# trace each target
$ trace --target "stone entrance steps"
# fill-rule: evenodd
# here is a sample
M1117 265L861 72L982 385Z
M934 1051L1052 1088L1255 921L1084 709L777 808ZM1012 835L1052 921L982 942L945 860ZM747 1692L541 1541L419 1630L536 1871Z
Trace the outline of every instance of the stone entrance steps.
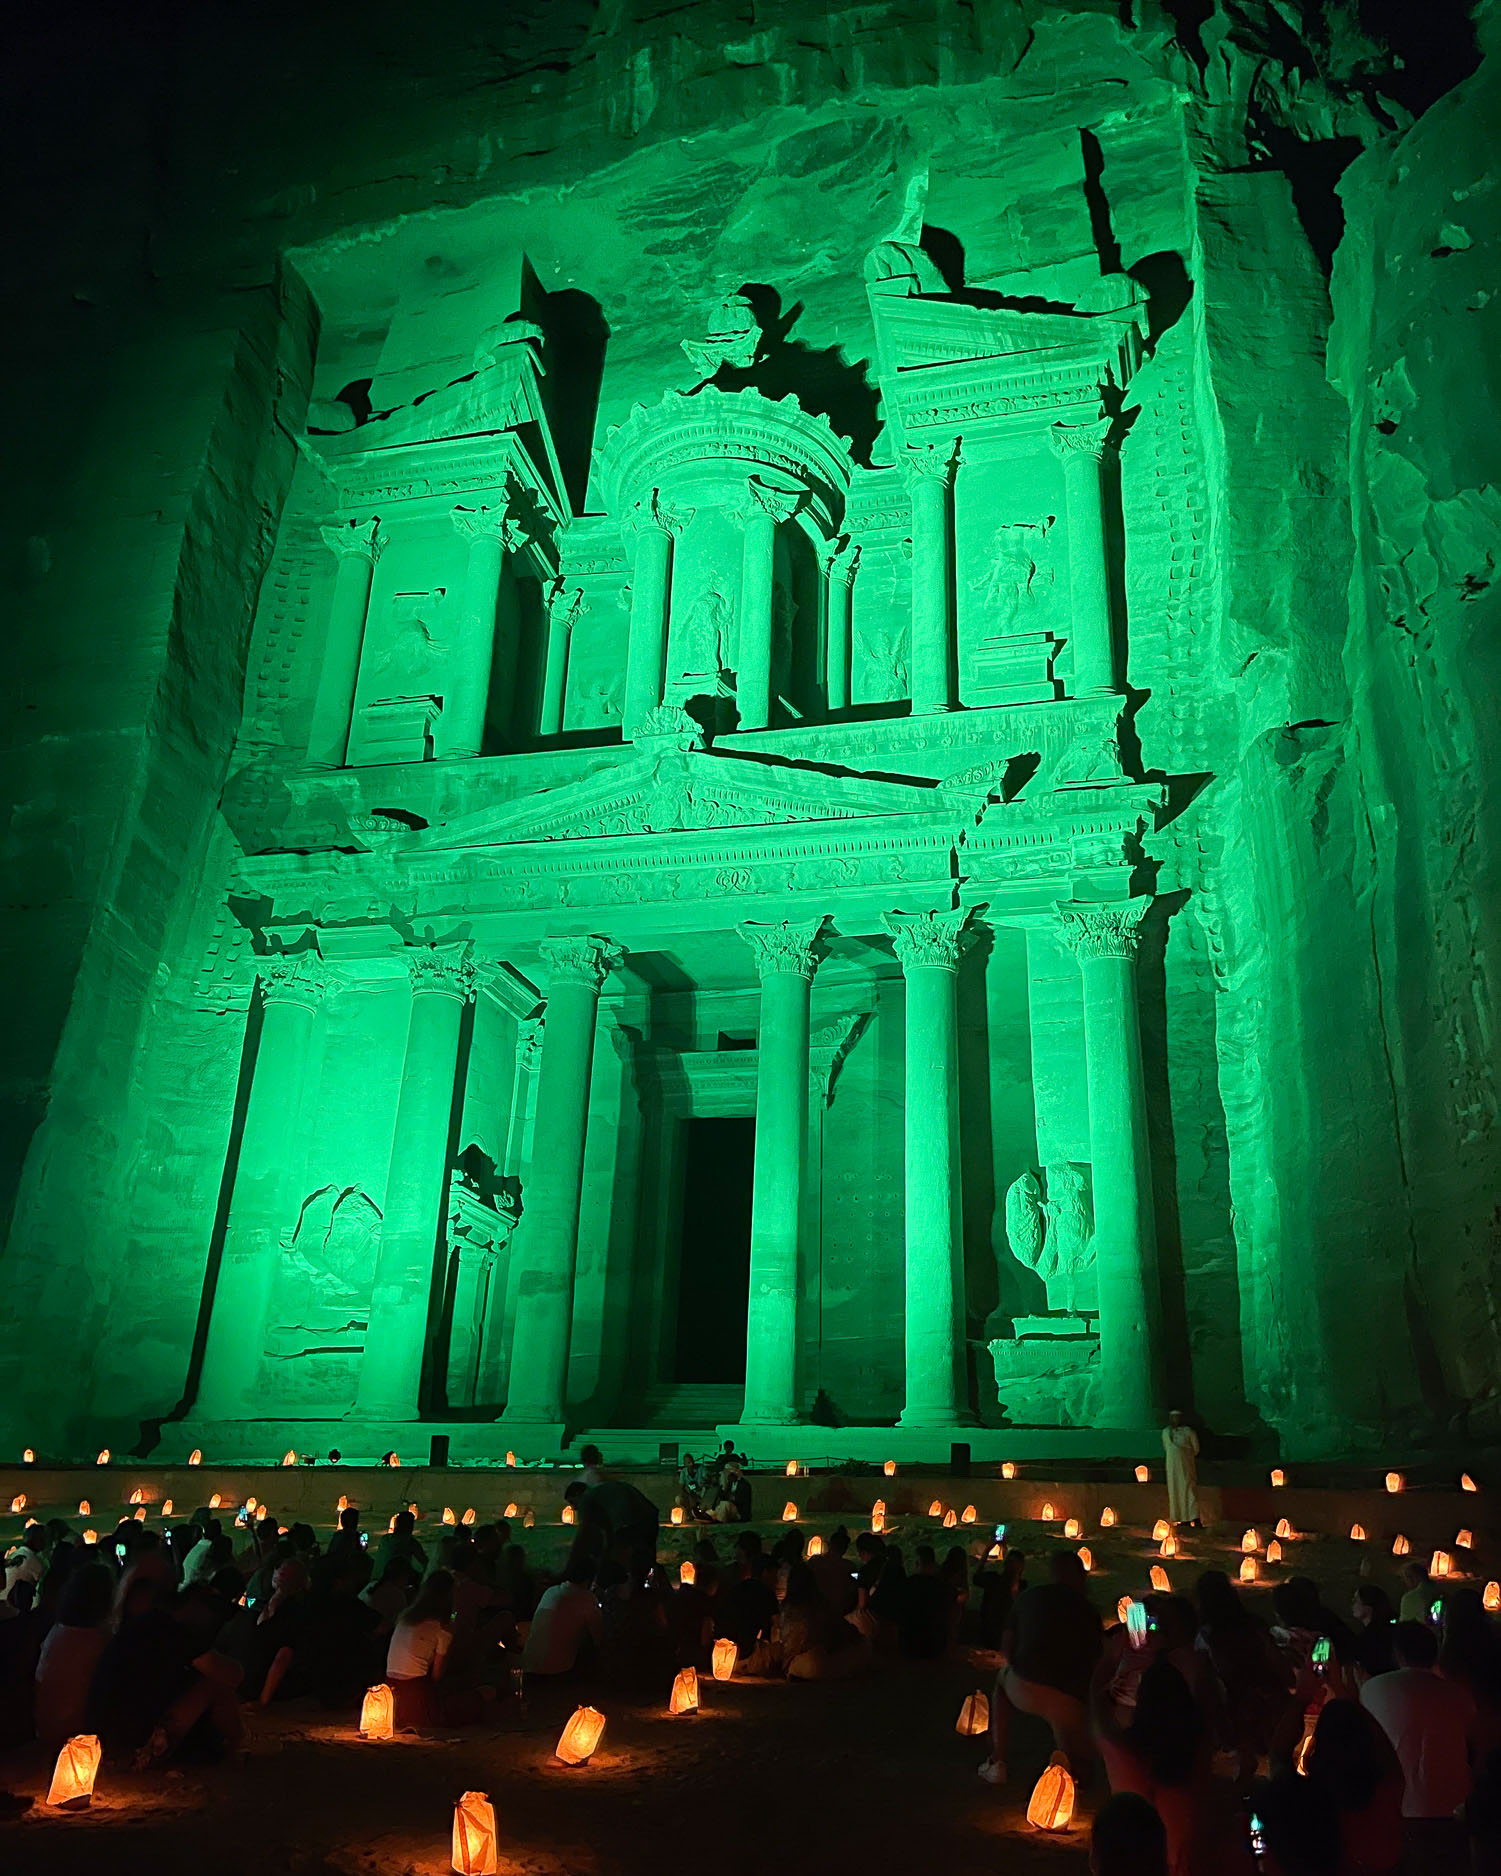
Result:
M696 1428L702 1431L738 1421L742 1409L744 1390L740 1385L662 1384L648 1390L642 1403L642 1423L649 1426L677 1429Z

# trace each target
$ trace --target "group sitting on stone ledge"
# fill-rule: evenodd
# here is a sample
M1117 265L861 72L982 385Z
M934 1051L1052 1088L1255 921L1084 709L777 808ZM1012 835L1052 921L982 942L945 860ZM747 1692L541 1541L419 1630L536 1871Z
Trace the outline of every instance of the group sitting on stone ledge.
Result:
M60 1519L31 1525L7 1558L0 1616L0 1745L97 1733L108 1759L133 1765L215 1759L241 1740L245 1709L297 1698L352 1715L370 1684L389 1683L399 1729L483 1724L519 1672L530 1685L597 1685L652 1697L685 1665L708 1670L715 1642L733 1641L738 1675L812 1681L876 1670L894 1658L931 1662L970 1648L999 1655L982 1778L1004 1787L1013 1715L1041 1720L1080 1784L1099 1787L1090 1866L1101 1876L1367 1876L1401 1871L1413 1876L1501 1869L1501 1637L1471 1588L1440 1595L1411 1565L1399 1609L1378 1584L1363 1581L1343 1619L1306 1576L1277 1584L1270 1624L1254 1616L1223 1572L1206 1569L1189 1597L1154 1593L1108 1625L1093 1605L1077 1552L1055 1549L1041 1565L998 1543L977 1567L963 1548L902 1547L873 1531L781 1529L769 1548L754 1529L694 1537L673 1583L658 1556L659 1511L635 1486L604 1476L597 1456L565 1496L574 1509L572 1549L556 1578L536 1568L505 1522L447 1529L429 1551L405 1511L373 1545L349 1508L325 1542L304 1522L281 1531L273 1518L230 1531L207 1508L162 1534L130 1518L102 1543L88 1543ZM732 1451L679 1486L702 1503L740 1469Z

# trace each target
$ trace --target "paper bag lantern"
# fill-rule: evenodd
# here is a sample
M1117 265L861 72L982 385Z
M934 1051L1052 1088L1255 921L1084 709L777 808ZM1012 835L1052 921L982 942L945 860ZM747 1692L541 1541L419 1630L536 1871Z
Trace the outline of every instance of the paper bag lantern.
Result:
M1093 1564L1092 1552L1088 1546L1081 1546L1077 1553L1080 1561L1086 1573L1092 1572Z
M1278 1520L1275 1530L1275 1535L1280 1539L1289 1539L1294 1535L1289 1519L1283 1518Z
M284 1455L281 1462L283 1467L290 1467L295 1466L297 1458L295 1449L289 1449Z
M1483 1608L1488 1612L1496 1612L1501 1611L1501 1582L1491 1581L1486 1584L1483 1594Z
M22 1460L24 1464L30 1464L34 1463L35 1457L34 1449L28 1447L23 1450Z
M977 1690L966 1697L961 1706L956 1723L956 1732L965 1737L976 1737L986 1734L989 1729L989 1702L986 1693Z
M927 1515L929 1519L940 1519L943 1514L943 1507L940 1500L935 1499L929 1504Z
M161 1509L161 1516L164 1518L170 1518L174 1513L174 1501L170 1498L164 1500Z
M89 1500L85 1499L80 1499L78 1507L78 1515L85 1517L91 1515L91 1504Z
M945 1514L942 1523L944 1529L952 1529L957 1528L957 1515L951 1507Z
M675 1678L671 1693L669 1710L672 1716L698 1712L699 1706L698 1682L696 1668L689 1666L679 1671Z
M1171 1527L1166 1519L1159 1518L1153 1525L1152 1536L1154 1540L1160 1542L1170 1534Z
M394 1733L394 1693L389 1685L382 1683L368 1689L363 1698L358 1729L361 1736L369 1739L390 1740Z
M1113 1528L1117 1521L1117 1515L1114 1508L1108 1505L1101 1509L1099 1520L1101 1528Z
M1266 1559L1269 1564L1281 1563L1283 1555L1282 1546L1278 1540L1274 1539L1268 1544L1266 1551Z
M249 1496L244 1502L244 1507L247 1512L252 1514L256 1511L258 1502L254 1496Z
M485 1793L465 1792L457 1803L454 1812L452 1842L452 1869L460 1876L495 1876L498 1868L495 1810Z
M1254 1527L1248 1527L1243 1533L1241 1541L1241 1548L1244 1553L1251 1554L1257 1551L1260 1547L1260 1541L1259 1534Z
M444 1526L453 1527L457 1522L456 1514L452 1506L445 1506L442 1512L441 1521Z
M1149 1575L1149 1580L1153 1590L1162 1593L1168 1593L1172 1590L1169 1575L1160 1564L1152 1566Z
M1456 1533L1455 1548L1473 1549L1473 1532L1467 1528L1463 1528Z
M1045 1501L1041 1508L1040 1517L1043 1522L1052 1521L1056 1515L1055 1508L1051 1501Z
M1478 1486L1471 1475L1466 1472L1461 1474L1460 1483L1461 1490L1472 1493L1478 1492Z
M474 1526L476 1522L477 1516L475 1508L471 1507L466 1509L462 1516L461 1523L463 1526L470 1527Z
M1079 1518L1071 1517L1065 1521L1063 1535L1069 1539L1078 1539L1082 1534L1082 1528Z
M1367 1534L1365 1528L1358 1522L1351 1525L1349 1536L1352 1542L1366 1542Z
M97 1457L96 1464L102 1466L107 1465L110 1460L110 1449L106 1448L100 1451Z
M1034 1787L1027 1808L1027 1821L1035 1827L1047 1831L1061 1831L1067 1829L1072 1817L1074 1802L1074 1784L1066 1755L1056 1752Z
M737 1645L733 1639L727 1637L716 1640L713 1646L711 1656L713 1676L717 1681L728 1681L733 1677L738 1655Z
M1122 1595L1117 1601L1117 1615L1118 1621L1123 1627L1126 1623L1134 1599L1128 1595Z
M46 1800L48 1805L69 1808L86 1808L90 1801L102 1755L100 1740L94 1735L78 1735L68 1739L63 1746L56 1761Z
M1135 1478L1137 1483L1144 1484L1149 1481L1150 1474L1148 1466L1141 1464L1135 1468Z
M788 1501L784 1504L781 1521L791 1523L796 1521L798 1513L796 1502Z
M565 1504L561 1511L561 1522L565 1525L574 1525L576 1521L575 1507L571 1504Z
M796 1477L798 1473L798 1462L794 1459L786 1462L784 1470L787 1477Z
M807 1548L807 1557L812 1558L821 1557L825 1551L825 1544L821 1536L815 1535L809 1541Z
M897 1463L893 1460L889 1459L884 1462L883 1471L885 1476L889 1478L897 1475Z
M684 1558L679 1567L679 1580L682 1585L690 1587L696 1585L696 1566L693 1560Z
M209 1508L216 1510L222 1507L222 1495L216 1492L212 1494L209 1500Z
M1159 1553L1162 1558L1170 1560L1178 1555L1178 1543L1171 1530L1161 1541L1159 1548Z
M10 1509L12 1513L19 1513L25 1510L27 1500L25 1494L17 1494L11 1502Z
M1240 1581L1247 1584L1256 1582L1258 1574L1257 1561L1254 1556L1246 1555L1242 1560L1239 1572Z
M146 1507L143 1505L137 1507L133 1515L135 1521L144 1522L146 1518Z
M871 1519L871 1529L878 1529L885 1518L886 1512L886 1505L884 1499L877 1499L872 1506Z
M563 1764L574 1766L587 1762L597 1748L605 1727L605 1716L592 1707L582 1706L577 1708L566 1724L556 1749L556 1755Z
M1432 1554L1429 1567L1429 1575L1434 1578L1447 1578L1452 1573L1453 1561L1452 1556L1448 1552L1441 1550L1435 1550Z
M672 1507L670 1515L670 1521L673 1526L680 1527L684 1524L685 1512L681 1505Z
M964 1508L961 1514L961 1522L965 1524L973 1524L977 1521L978 1515L977 1506L968 1503Z
M1280 1468L1273 1468L1270 1474L1270 1483L1273 1488L1283 1488L1286 1483L1286 1472Z
M1009 1481L1014 1480L1016 1475L1016 1467L1014 1462L1007 1461L1001 1464L1001 1479Z
M514 1502L509 1502L504 1509L503 1516L508 1520L516 1518L519 1514L519 1510L518 1505Z
M1403 1476L1400 1472L1390 1471L1385 1475L1385 1490L1390 1494L1395 1494L1401 1492L1405 1486Z
M536 1519L534 1510L528 1508L524 1514L523 1519L523 1527L528 1529L535 1528Z
M98 1533L96 1529L89 1528L84 1530L83 1535L83 1542L87 1545L95 1545L98 1541Z
M514 1451L508 1450L505 1456L505 1465L509 1468L514 1469L517 1463Z
M142 1488L136 1487L132 1492L128 1501L130 1505L135 1506L145 1503L145 1496Z
M187 1462L189 1466L196 1466L201 1465L202 1459L202 1453L201 1449L194 1449L190 1454Z

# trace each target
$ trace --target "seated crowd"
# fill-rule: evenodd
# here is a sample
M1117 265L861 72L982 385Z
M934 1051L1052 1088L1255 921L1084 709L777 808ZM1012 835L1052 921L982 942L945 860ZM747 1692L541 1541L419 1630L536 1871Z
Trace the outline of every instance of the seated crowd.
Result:
M117 1763L218 1756L240 1739L244 1706L300 1697L352 1712L370 1684L390 1684L399 1727L480 1722L518 1671L536 1683L588 1678L651 1698L685 1665L708 1669L715 1641L732 1640L741 1673L820 1681L862 1672L891 1657L936 1661L965 1643L1000 1653L983 1778L1004 1785L1013 1716L1035 1715L1081 1782L1100 1785L1091 1863L1098 1876L1377 1876L1501 1868L1501 1641L1473 1589L1434 1598L1416 1570L1400 1609L1373 1583L1357 1590L1348 1621L1329 1609L1311 1579L1295 1577L1276 1586L1270 1623L1253 1613L1222 1571L1204 1571L1194 1597L1151 1594L1124 1623L1101 1621L1076 1552L1054 1551L1037 1583L1017 1549L975 1567L967 1553L836 1529L811 1540L791 1524L767 1547L755 1531L700 1536L674 1582L658 1559L659 1512L636 1487L602 1475L597 1457L565 1495L574 1508L575 1540L556 1580L535 1567L505 1522L445 1530L429 1548L404 1511L374 1540L347 1509L325 1544L306 1523L280 1530L272 1518L228 1530L208 1508L164 1533L128 1519L103 1543L87 1543L60 1520L31 1526L8 1556L0 1622L0 1745L94 1732ZM680 1487L682 1502L711 1521L744 1469L732 1454Z

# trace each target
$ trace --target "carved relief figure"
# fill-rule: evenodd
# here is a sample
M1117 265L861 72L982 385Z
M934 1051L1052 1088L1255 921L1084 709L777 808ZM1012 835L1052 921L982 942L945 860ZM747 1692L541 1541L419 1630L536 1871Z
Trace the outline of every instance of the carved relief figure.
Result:
M1056 573L1049 537L1056 518L1050 515L1034 522L1006 522L996 527L987 550L985 567L969 583L970 589L980 594L988 623L1003 630L1013 625L1026 607L1044 597L1055 581Z
M446 647L434 631L430 616L440 609L444 598L444 588L428 594L398 595L393 604L391 628L386 646L376 665L377 676L395 675L402 683L421 687L431 679L446 658Z
M681 676L706 676L718 678L722 671L722 653L731 621L731 607L723 589L728 584L721 573L713 572L692 605L681 628L679 643L679 663Z
M909 691L907 656L907 631L902 629L897 631L857 632L857 639L865 660L865 688L867 702L889 702L905 698Z
M1045 1200L1036 1174L1029 1169L1014 1181L1005 1195L1006 1239L1014 1257L1027 1268L1035 1271L1047 1283L1049 1308L1061 1307L1071 1313L1079 1306L1092 1307L1087 1293L1094 1266L1093 1225L1085 1195L1084 1174L1069 1161L1054 1161L1046 1167L1047 1195Z
M303 1202L294 1226L281 1237L282 1260L278 1276L277 1326L281 1331L304 1332L323 1338L363 1323L368 1312L382 1213L363 1188L329 1183L313 1191ZM282 1353L306 1352L287 1343L284 1335Z
M735 293L725 297L709 316L707 331L703 340L681 340L681 345L691 364L704 380L713 378L722 365L745 370L756 362L762 343L762 329L749 300L744 294Z

